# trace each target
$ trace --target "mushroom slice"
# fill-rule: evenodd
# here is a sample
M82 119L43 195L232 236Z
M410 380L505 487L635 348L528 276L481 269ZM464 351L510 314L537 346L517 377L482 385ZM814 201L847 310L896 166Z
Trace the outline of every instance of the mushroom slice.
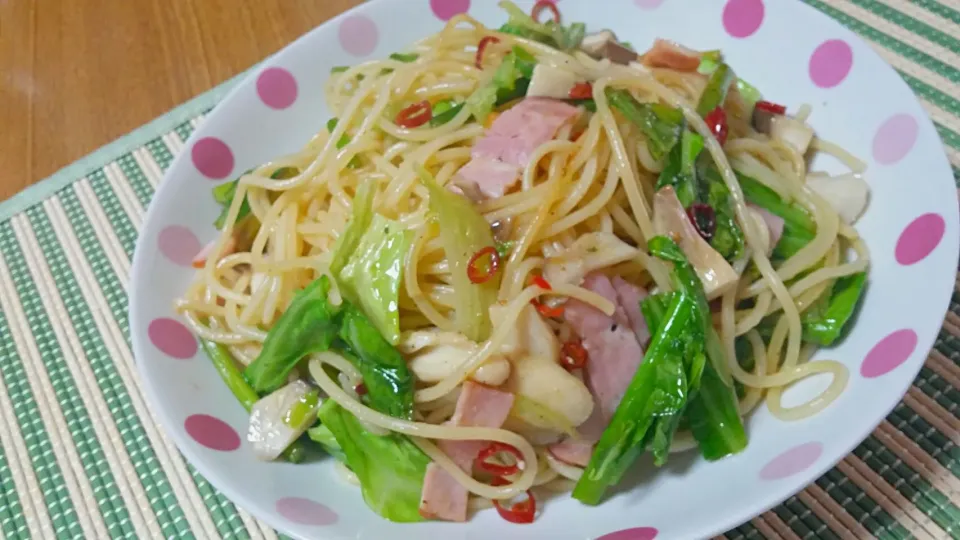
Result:
M719 296L736 284L739 276L726 260L703 239L689 219L686 212L672 187L666 186L655 194L653 203L654 217L654 228L657 234L668 236L675 240L697 272L703 284L707 297L711 299Z
M862 215L868 203L869 195L869 187L860 175L847 175L833 177L814 175L808 175L806 183L808 187L829 202L846 224L852 224Z
M528 89L527 93L527 97L542 97L558 99L569 99L571 91L579 80L576 74L560 68L544 64L538 64L534 69Z
M813 138L814 134L813 130L805 123L793 117L781 115L770 118L770 136L794 148L801 154L805 154Z
M251 444L254 455L259 459L267 461L274 460L315 422L319 401L316 390L302 380L297 380L277 390L256 402L252 408L248 428L247 439ZM294 410L305 407L303 414L293 414Z

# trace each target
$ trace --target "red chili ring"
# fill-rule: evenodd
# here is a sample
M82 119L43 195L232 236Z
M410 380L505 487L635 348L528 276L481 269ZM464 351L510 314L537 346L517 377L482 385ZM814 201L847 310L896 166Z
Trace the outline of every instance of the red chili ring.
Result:
M524 462L523 457L519 450L512 446L504 443L492 442L489 446L479 452L475 460L475 466L479 469L499 477L514 475L521 471L520 465ZM502 452L512 454L516 460L516 464L512 465L501 465L488 462L488 459Z
M540 275L534 275L531 280L533 284L542 289L547 290L552 290L552 287L548 281Z
M530 301L531 303L541 315L547 318L558 318L562 316L564 312L564 308L562 306L552 307L535 299Z
M726 114L722 107L717 106L714 110L707 114L704 120L722 147L725 143L728 135L728 127Z
M479 42L476 54L476 59L475 64L478 69L483 69L482 62L485 49L491 44L500 43L501 41L498 37L494 36L485 36Z
M477 284L481 284L487 282L495 275L499 268L500 262L500 258L494 246L488 246L476 252L467 263L466 273L472 283ZM478 267L478 262L485 256L490 256L490 262L485 272Z
M588 360L589 356L582 344L578 341L569 341L563 344L561 351L561 365L569 371L575 369L580 369L584 368Z
M569 99L589 99L593 98L593 92L592 85L588 82L579 82L569 91Z
M765 111L777 115L782 115L786 113L786 106L771 102L763 100L756 102L755 106L757 109Z
M503 507L498 499L493 499L493 504L497 511L503 519L513 523L522 524L532 523L536 515L536 501L532 491L526 490L527 499L515 504L508 508ZM510 484L510 482L497 476L490 485L499 486Z
M552 13L554 22L559 25L561 22L561 15L559 10L555 3L555 0L539 0L532 9L531 16L536 22L540 23L539 16L544 9L549 9Z
M395 123L399 126L410 129L419 127L429 122L432 117L432 107L429 101L426 100L412 105L399 112L396 118Z

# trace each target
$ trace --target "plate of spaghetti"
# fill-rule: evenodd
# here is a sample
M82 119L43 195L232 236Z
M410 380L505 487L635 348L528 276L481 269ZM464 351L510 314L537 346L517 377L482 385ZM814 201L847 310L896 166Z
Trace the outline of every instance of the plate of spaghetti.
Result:
M643 0L563 1L378 0L363 4L311 32L251 72L193 133L150 206L135 255L130 324L137 361L153 410L192 465L236 503L286 534L302 538L552 538L602 539L705 538L768 510L818 477L868 435L906 391L934 340L950 299L959 247L956 190L934 126L901 78L853 34L800 2Z

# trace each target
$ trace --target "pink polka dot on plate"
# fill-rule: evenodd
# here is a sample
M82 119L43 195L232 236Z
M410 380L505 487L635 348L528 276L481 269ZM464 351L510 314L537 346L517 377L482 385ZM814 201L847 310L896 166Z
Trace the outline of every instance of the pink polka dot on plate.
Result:
M170 318L157 318L150 322L147 329L148 336L152 344L163 353L175 359L190 359L197 353L198 347L196 338L182 323Z
M199 172L208 178L218 180L226 178L231 175L234 167L234 156L228 145L219 138L211 137L204 137L195 142L191 150L191 156L193 164Z
M809 442L794 447L780 454L765 465L761 470L759 475L762 480L779 480L798 473L813 465L823 452L823 445L818 442Z
M728 0L723 10L722 19L724 27L729 35L736 38L745 38L750 36L756 32L760 27L764 18L765 10L763 0Z
M225 422L215 417L205 414L195 414L188 417L184 424L186 432L198 443L207 448L220 451L234 451L240 447L241 441L237 431Z
M873 140L872 150L874 159L879 163L885 165L891 165L903 159L912 149L918 138L919 126L917 120L909 114L901 113L888 118L878 129Z
M331 525L337 522L339 518L336 512L325 505L306 498L294 497L286 497L278 500L275 505L276 510L281 516L294 523L306 525L319 526Z
M257 92L262 101L269 107L278 110L290 107L296 100L298 93L297 81L289 71L283 68L272 67L261 72L257 79L256 86Z
M867 378L876 378L892 371L906 361L915 350L918 340L916 333L909 329L902 329L894 332L881 339L867 354L861 365L860 371L861 375Z
M158 247L161 253L169 260L178 265L186 267L191 267L193 258L199 253L202 248L200 243L195 234L187 228L179 225L171 225L162 229L158 236Z
M895 257L898 263L905 265L912 265L926 258L939 244L944 236L945 228L945 221L941 215L933 213L927 213L913 220L901 233L895 248Z
M430 0L430 6L435 16L444 21L448 21L454 16L468 12L471 4L470 0Z
M652 10L657 8L663 4L664 0L634 0L634 4L641 9Z
M817 47L811 56L809 63L809 76L816 86L823 88L832 88L838 85L844 80L851 70L853 62L853 53L850 45L840 39L832 39L824 42Z
M347 18L341 22L339 29L339 38L341 45L345 51L352 55L360 57L370 55L376 48L379 41L379 32L376 23L368 17L363 15L355 15Z
M652 540L656 538L659 532L658 529L651 527L639 527L635 528L626 529L607 534L597 538L596 540Z

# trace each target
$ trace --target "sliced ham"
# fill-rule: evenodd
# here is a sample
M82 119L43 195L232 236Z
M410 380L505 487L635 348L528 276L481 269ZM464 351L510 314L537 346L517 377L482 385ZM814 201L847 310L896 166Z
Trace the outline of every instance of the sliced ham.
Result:
M642 56L642 63L650 67L676 69L674 70L691 72L697 70L701 62L701 54L698 52L667 40L657 38L652 48Z
M626 281L619 276L615 276L612 281L617 294L618 304L622 307L625 312L636 337L639 343L644 346L646 345L651 336L641 310L641 304L648 295L647 290Z
M498 428L503 425L513 405L514 398L513 394L468 381L463 386L450 424L456 426ZM467 518L468 491L437 463L430 463L427 468L421 497L420 514L427 519L437 519L462 522ZM473 462L478 454L488 444L482 441L441 441L438 445L461 469L470 474Z
M645 291L616 276L612 282L606 275L595 273L587 276L582 286L602 296L616 305L613 316L608 316L592 306L574 299L566 304L564 314L566 320L580 337L589 357L585 370L585 382L595 401L594 413L578 428L582 440L566 440L551 446L550 451L560 460L574 464L584 466L589 459L593 444L597 441L613 415L643 358L644 351L639 340L650 336L638 304L646 295Z
M527 166L532 155L543 144L553 139L560 128L580 115L581 109L560 101L540 98L529 98L522 101L499 116L485 135L475 145L471 154L472 160L459 171L455 181L466 192L474 188L487 198L497 198L504 195L519 179L522 169Z
M748 206L754 213L760 217L764 224L769 235L769 242L767 252L768 255L776 246L783 234L785 223L783 218L772 213L761 207L749 203Z
M735 286L739 279L739 275L722 256L706 242L691 222L685 209L671 186L667 186L655 192L653 204L653 223L655 232L659 235L667 236L675 240L695 269L704 287L708 300L719 297L731 287Z

